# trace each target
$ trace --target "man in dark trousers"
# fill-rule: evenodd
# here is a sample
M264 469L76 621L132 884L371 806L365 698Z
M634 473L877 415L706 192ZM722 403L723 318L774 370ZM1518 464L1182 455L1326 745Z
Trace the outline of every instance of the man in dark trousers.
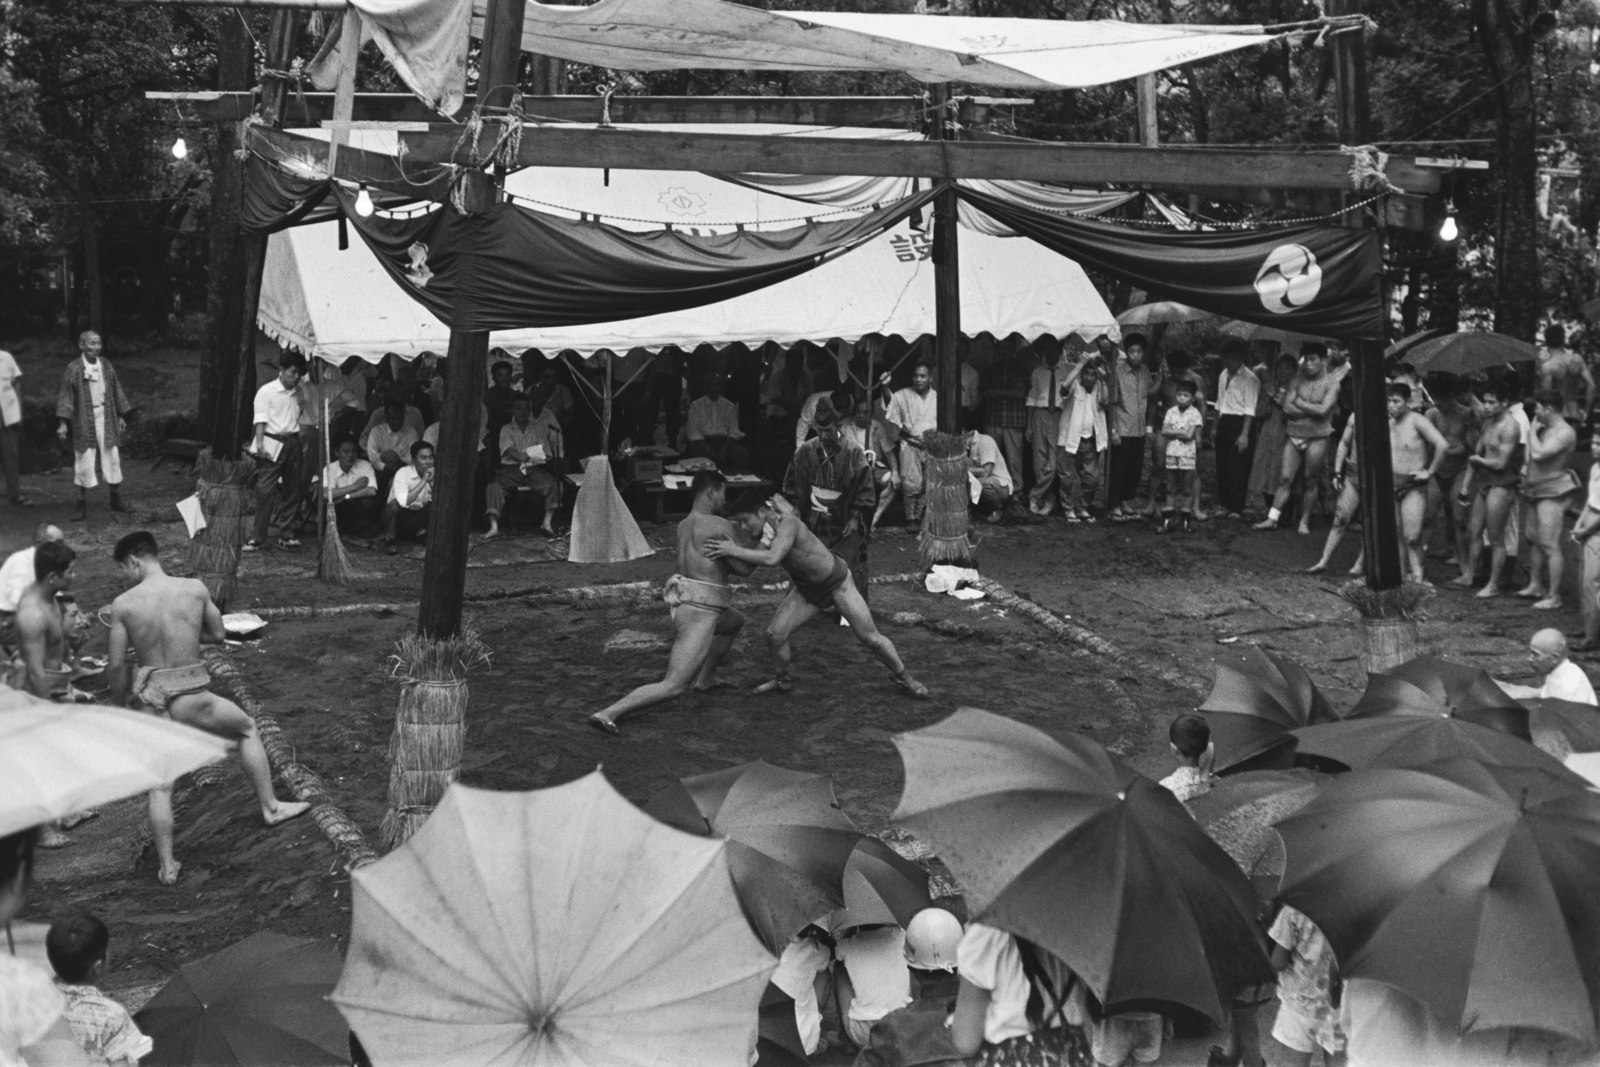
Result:
M813 420L816 435L798 448L785 477L783 492L795 505L807 527L848 564L855 584L864 601L867 597L868 527L876 501L876 492L870 464L861 448L841 438L841 424L853 415L854 407L850 400L836 396L820 401Z

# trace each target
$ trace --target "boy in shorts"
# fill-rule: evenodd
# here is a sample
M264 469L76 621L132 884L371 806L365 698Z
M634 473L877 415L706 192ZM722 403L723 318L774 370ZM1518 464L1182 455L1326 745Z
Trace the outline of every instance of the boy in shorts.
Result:
M1168 485L1168 507L1163 513L1163 522L1158 532L1169 532L1177 528L1177 520L1181 517L1182 528L1185 533L1192 531L1192 521L1202 519L1199 509L1199 484L1197 466L1198 441L1203 424L1203 416L1194 403L1194 385L1186 379L1179 379L1175 385L1174 405L1166 410L1161 431L1165 444L1165 461Z
M1268 932L1273 945L1272 964L1278 972L1279 1008L1271 1036L1293 1054L1282 1061L1288 1067L1310 1067L1315 1048L1321 1048L1328 1063L1343 1048L1344 1040L1333 999L1335 961L1332 950L1324 935L1308 917L1292 907L1284 905Z
M92 915L82 913L53 921L46 935L46 952L66 1002L63 1016L76 1040L94 1063L131 1067L152 1050L152 1040L138 1029L125 1007L105 995L97 986L107 964L109 937L106 925Z

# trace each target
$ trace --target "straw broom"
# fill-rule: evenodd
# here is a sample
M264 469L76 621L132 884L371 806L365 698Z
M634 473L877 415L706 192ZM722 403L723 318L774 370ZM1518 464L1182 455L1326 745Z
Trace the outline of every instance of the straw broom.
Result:
M391 673L402 681L390 751L389 806L380 826L380 844L387 851L405 842L426 820L451 783L458 778L464 745L469 695L466 676L472 668L489 663L490 653L470 624L456 636L437 641L413 634L398 642L396 655L391 658Z
M965 436L933 432L922 435L927 454L925 469L927 504L919 540L920 562L925 571L937 563L969 562L974 559L976 547L969 539L969 509L968 468Z
M196 490L207 525L190 542L189 568L204 582L214 602L224 611L236 590L247 513L251 505L256 463L248 454L236 462L217 459L209 449L203 449L196 460Z
M318 572L318 578L333 585L346 585L353 579L355 572L341 539L337 523L336 509L331 493L331 487L325 484L326 468L332 465L331 453L329 404L324 396L322 407L322 435L324 447L324 469L318 482L324 501L324 508Z

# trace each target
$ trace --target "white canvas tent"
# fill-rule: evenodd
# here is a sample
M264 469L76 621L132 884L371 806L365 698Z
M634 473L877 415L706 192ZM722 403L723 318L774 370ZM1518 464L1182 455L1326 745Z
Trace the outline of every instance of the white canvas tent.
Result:
M667 314L581 326L496 332L490 343L510 349L577 350L580 354L679 345L817 341L876 333L912 338L935 332L934 271L931 256L931 218L920 232L906 222L863 246L785 282L717 304ZM339 251L336 221L283 230L269 239L258 320L263 331L286 346L337 363L353 356L376 362L388 351L407 356L447 349L449 329L402 291L353 232L347 250ZM696 173L540 168L521 170L506 179L507 192L552 215L598 214L609 225L642 230L669 224L687 231L720 232L743 224L776 229L827 213L825 208ZM963 228L960 248L962 327L966 334L1093 336L1117 330L1114 317L1080 266L1026 239L995 236ZM354 146L393 152L393 133L358 130L351 135ZM797 127L739 127L739 132L819 134L817 129ZM883 130L827 130L830 135L884 137Z

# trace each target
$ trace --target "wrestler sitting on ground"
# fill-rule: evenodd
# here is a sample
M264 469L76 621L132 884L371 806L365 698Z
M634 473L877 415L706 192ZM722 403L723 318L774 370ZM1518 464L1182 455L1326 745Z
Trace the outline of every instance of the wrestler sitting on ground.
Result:
M775 531L770 547L745 548L726 533L709 539L703 551L713 560L735 560L758 566L780 566L793 580L792 588L777 609L767 630L768 645L777 663L777 677L757 688L756 693L792 690L790 635L823 608L836 607L859 642L888 667L898 686L913 697L926 698L929 690L909 674L891 641L877 630L872 614L852 582L848 565L805 526L791 507L778 508L759 491L749 491L730 508L732 523L753 541L759 541L766 525L771 524Z
M130 692L145 706L178 721L239 744L240 761L259 802L262 820L271 827L307 811L308 803L279 801L274 794L269 763L251 717L231 702L208 691L210 679L199 648L202 641L220 642L225 638L221 616L202 581L166 576L160 562L156 541L151 533L141 530L121 538L113 550L114 561L134 586L116 598L109 609L108 673L114 702L121 703ZM171 786L149 793L149 813L159 865L158 878L165 885L175 884L182 866L174 859ZM130 643L140 663L129 685L127 658Z
M734 528L719 514L725 502L727 480L717 471L701 471L692 481L693 503L691 513L678 524L678 572L669 579L663 592L676 630L666 675L661 681L639 687L604 710L588 716L590 724L607 733L618 734L617 720L628 714L679 696L691 688L702 692L728 683L717 681L714 674L744 624L744 615L731 607L732 590L728 583L729 573L748 574L753 567L736 561L708 558L704 550L710 539L731 537Z

